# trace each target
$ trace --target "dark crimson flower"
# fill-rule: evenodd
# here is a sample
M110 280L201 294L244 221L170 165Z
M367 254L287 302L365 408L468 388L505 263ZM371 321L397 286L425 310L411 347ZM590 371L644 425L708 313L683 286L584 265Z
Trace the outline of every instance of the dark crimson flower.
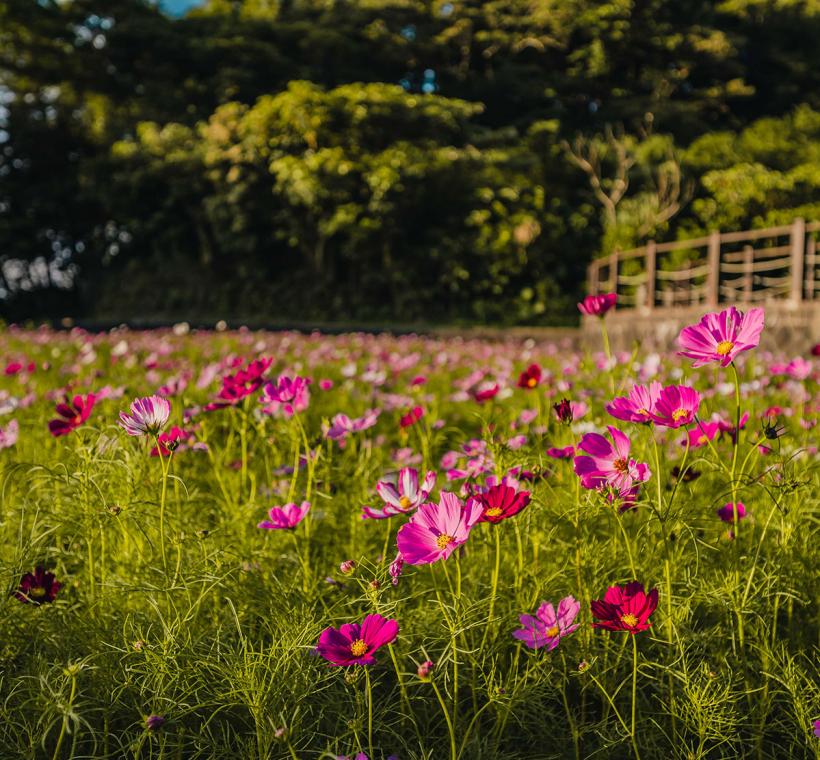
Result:
M683 482L690 482L695 480L700 477L701 473L700 471L690 467L689 467L683 472L682 478ZM672 468L671 473L673 479L677 479L681 478L681 471L680 466L676 465Z
M556 414L559 421L566 424L570 424L573 420L574 416L571 402L568 399L564 398L553 405Z
M602 600L592 600L591 605L591 611L597 621L592 623L593 627L606 629L612 631L627 631L631 634L646 630L651 626L649 618L658 606L658 589L653 589L647 594L642 583L633 581L624 586L617 586L609 587Z
M38 604L50 603L54 601L62 585L61 583L57 582L53 574L45 570L42 566L38 566L33 573L27 573L23 575L18 590L13 594L20 602Z
M405 428L411 426L420 420L425 415L421 406L416 406L400 417L400 427Z
M56 437L66 435L84 423L89 417L94 405L96 398L95 394L91 393L86 396L76 395L71 399L66 395L63 402L57 404L55 409L57 417L48 423L48 428L51 434Z
M717 510L717 514L722 521L728 523L733 523L734 521L735 508L731 502ZM747 510L743 502L736 502L737 519L739 521L745 518L747 514Z
M615 306L618 296L614 293L607 293L609 294L593 295L587 296L578 306L579 310L585 315L602 317L611 309Z
M524 509L530 503L530 493L526 491L518 491L509 485L503 484L498 484L489 487L481 493L477 493L474 497L480 504L482 511L478 522L488 522L496 524L515 515Z
M540 366L534 363L529 366L525 371L520 374L517 384L518 388L531 389L536 388L540 383L542 376L542 370Z
M820 343L816 343L812 348L811 351L811 355L816 357L820 357Z

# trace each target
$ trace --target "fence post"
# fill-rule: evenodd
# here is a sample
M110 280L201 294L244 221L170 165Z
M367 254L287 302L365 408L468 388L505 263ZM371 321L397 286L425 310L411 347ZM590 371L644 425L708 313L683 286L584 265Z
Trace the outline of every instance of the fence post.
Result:
M656 244L654 240L649 240L646 246L646 264L647 286L646 306L650 312L654 309L655 303L656 275Z
M753 285L753 247L750 245L745 245L743 251L744 256L743 261L743 302L750 303L752 299Z
M609 292L613 293L617 293L618 283L618 253L616 249L610 256L609 288Z
M716 230L710 233L709 237L707 253L707 264L708 268L706 286L706 302L709 307L717 307L719 299L720 261L720 231Z
M803 282L803 272L805 245L805 220L801 218L797 218L793 222L790 235L791 239L791 291L790 296L791 300L795 305L799 305L802 300Z

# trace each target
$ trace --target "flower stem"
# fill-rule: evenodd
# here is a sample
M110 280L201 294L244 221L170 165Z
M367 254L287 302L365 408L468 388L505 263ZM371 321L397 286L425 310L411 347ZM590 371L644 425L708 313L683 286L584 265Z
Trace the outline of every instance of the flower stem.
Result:
M500 557L501 553L500 538L500 532L497 525L493 527L495 542L495 563L491 581L491 591L487 621L480 648L482 651L486 642L489 630L492 625L500 568Z
M637 640L634 634L629 633L632 640L633 658L632 687L631 722L631 740L636 759L639 757L636 740L636 711L637 689L637 661L638 657L637 646Z
M451 753L451 760L457 760L458 755L456 745L456 740L454 728L451 718L441 694L434 680L431 683L442 710L448 729Z
M373 710L372 687L369 671L365 665L365 672L367 699L368 715L368 749L370 759L375 757L373 750Z

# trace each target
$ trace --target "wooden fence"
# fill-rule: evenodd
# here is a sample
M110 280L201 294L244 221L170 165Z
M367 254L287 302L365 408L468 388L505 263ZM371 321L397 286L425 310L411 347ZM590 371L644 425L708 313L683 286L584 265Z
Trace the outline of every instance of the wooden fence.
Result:
M645 312L660 308L704 305L713 307L724 302L754 304L775 301L787 301L796 306L804 302L820 299L820 268L817 254L820 221L810 222L797 218L791 225L729 233L715 231L705 237L664 243L648 242L645 247L624 252L617 251L606 257L595 261L588 267L588 293L617 292L619 308L638 308Z

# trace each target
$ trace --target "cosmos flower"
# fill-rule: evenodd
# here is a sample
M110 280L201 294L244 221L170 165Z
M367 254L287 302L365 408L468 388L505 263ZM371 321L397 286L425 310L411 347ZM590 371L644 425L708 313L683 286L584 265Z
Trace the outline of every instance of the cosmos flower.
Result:
M481 493L476 494L475 498L481 506L482 510L479 522L488 522L496 524L515 515L524 509L530 503L530 491L520 491L507 484L501 483L491 486Z
M377 614L372 614L365 617L361 624L355 623L344 624L338 629L329 626L321 633L317 647L318 653L334 666L365 665L375 664L374 654L381 647L394 641L399 631L398 621L391 619L387 619Z
M520 374L517 383L517 387L529 390L535 389L540 383L542 376L542 370L539 364L533 363L524 371Z
M694 427L687 431L688 440L690 448L699 448L706 445L716 437L720 431L720 425L716 422L699 422ZM686 439L681 442L685 445Z
M717 510L717 514L721 521L728 523L734 523L734 514L735 510L731 502L726 504ZM738 522L746 517L747 511L743 502L736 502L737 516Z
M178 449L183 442L190 439L191 435L177 426L173 426L169 431L160 433L157 437L158 444L153 447L150 453L151 456L169 456Z
M470 498L465 505L455 494L448 492L441 492L439 504L427 503L420 505L409 521L399 529L397 537L397 546L405 562L412 565L433 563L439 560L446 560L455 549L466 542L473 526L479 519L482 513L482 507L476 499Z
M389 574L391 577L391 582L393 586L397 586L399 582L399 579L403 572L404 563L404 559L401 552L397 552L395 559L391 563L389 567Z
M569 446L560 448L556 447L552 447L546 450L546 454L552 458L559 459L565 459L572 458L575 453L575 447L571 445Z
M63 402L57 404L55 409L57 417L48 423L48 429L53 436L58 437L66 435L83 424L89 417L94 405L96 398L95 394L90 393L86 396L76 395L71 399L66 395Z
M582 486L588 489L596 489L609 486L618 491L624 491L631 488L635 482L641 483L649 479L651 472L645 463L638 463L629 457L630 447L630 440L625 434L610 425L608 429L612 442L599 433L588 433L583 436L577 448L585 454L574 457L574 467L576 474L580 477Z
M308 406L310 395L309 390L310 380L297 375L292 378L285 375L280 375L275 384L270 382L264 386L260 402L263 406L264 414L274 414L281 409L287 417L306 410Z
M344 414L337 414L333 419L331 424L325 433L326 437L336 441L344 438L350 433L363 431L375 425L380 413L378 410L369 410L361 417L352 419Z
M133 400L130 408L131 414L120 412L120 425L129 435L134 436L148 435L157 436L168 421L171 409L170 402L160 396L152 396Z
M400 417L400 427L405 428L413 425L419 421L424 416L424 412L422 406L416 406Z
M24 603L41 604L53 602L62 585L57 581L52 573L45 570L42 566L38 566L33 573L27 573L23 575L18 589L14 594L15 598Z
M605 407L607 412L612 416L620 420L639 423L651 422L655 406L663 388L661 382L653 381L649 386L635 385L626 397L617 397Z
M166 721L165 717L155 714L151 714L145 718L145 727L147 731L152 732L159 730L164 725Z
M615 306L618 296L614 293L607 293L609 294L593 295L586 296L582 302L578 304L578 308L584 315L602 317L611 309Z
M294 503L288 503L280 507L276 505L269 510L269 519L259 522L257 526L259 528L272 530L291 529L295 528L304 518L312 505L307 501L303 501L300 506Z
M385 503L384 507L380 509L364 506L362 518L383 519L399 514L406 514L411 512L427 500L434 486L437 477L435 471L428 471L423 482L419 484L419 472L413 468L405 467L400 470L397 479L397 487L385 480L379 481L375 489Z
M574 418L574 412L572 406L572 404L569 399L564 398L557 402L553 406L553 408L559 421L563 423L568 424L572 422Z
M692 367L699 367L712 362L716 362L725 367L732 363L739 353L755 348L759 342L764 323L764 309L754 308L745 313L741 312L733 306L719 313L709 313L703 316L698 324L683 328L678 338L678 343L681 349L678 354L695 360Z
M555 649L562 638L571 634L580 626L574 622L580 609L580 604L570 595L559 601L557 613L551 602L542 602L534 616L523 614L519 616L522 628L513 632L513 636L531 649L538 649L546 646L548 651Z
M0 428L0 450L11 447L17 442L19 433L19 425L16 419L11 419L8 423L5 428Z
M473 392L473 397L476 402L483 403L492 399L499 393L500 387L498 383L492 383L488 381L479 384Z
M591 602L591 610L593 615L597 620L592 623L593 627L614 631L627 631L631 634L646 630L651 626L649 618L656 608L658 603L658 589L652 589L647 595L641 582L633 581L624 586L613 586L608 588L602 600L595 600Z
M265 374L273 362L273 358L262 358L250 362L247 366L234 374L222 378L222 387L217 395L217 399L204 407L204 411L208 412L239 404L243 400L256 392L263 384Z
M656 425L675 429L693 422L700 404L700 394L689 386L676 385L664 387L656 400L654 409L651 413L651 419Z

